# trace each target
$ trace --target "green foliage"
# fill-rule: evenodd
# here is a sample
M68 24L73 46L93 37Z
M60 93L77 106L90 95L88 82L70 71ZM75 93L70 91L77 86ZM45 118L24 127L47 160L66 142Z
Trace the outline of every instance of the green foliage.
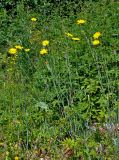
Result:
M0 16L1 20L0 25L0 64L1 68L0 73L1 94L0 101L0 133L0 159L13 159L17 155L22 159L38 159L42 157L54 159L85 159L117 159L118 155L118 144L119 96L118 92L119 88L119 74L118 69L119 57L118 53L119 49L118 19L119 21L118 10L118 2L109 2L105 0L89 2L87 1L82 4L75 1L51 1L21 1L9 1L0 1L2 8L0 11ZM93 45L94 40L93 35L98 32L102 33L101 34L98 45ZM77 24L78 19L83 19L85 24ZM48 45L43 45L44 40L49 41ZM40 54L43 49L49 53ZM13 7L9 9L6 8L7 5ZM54 4L56 6L52 12L51 11ZM82 7L78 10L78 6ZM73 35L74 39L69 34Z
M76 13L77 10L81 9L82 4L83 4L88 1L86 0L79 0L81 1L77 0L42 0L44 1L40 0L16 0L18 1L14 0L2 0L0 3L0 7L6 9L6 11L10 14L12 13L16 15L16 14L15 10L16 12L17 5L22 4L25 9L31 9L35 11L36 11L36 10L44 15L50 15L54 10L55 8L55 13L57 9L58 14L62 15L63 16L69 16L70 13L73 12L71 13ZM100 0L94 0L95 2ZM87 0L89 1L91 0Z

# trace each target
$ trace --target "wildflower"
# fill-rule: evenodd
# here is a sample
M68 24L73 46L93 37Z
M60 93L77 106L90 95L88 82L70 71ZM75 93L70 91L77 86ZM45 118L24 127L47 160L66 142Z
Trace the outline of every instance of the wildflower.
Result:
M72 37L72 40L77 41L81 40L80 39L75 37Z
M17 49L15 48L11 48L8 50L9 54L14 55L17 53Z
M101 33L99 32L97 32L93 34L93 38L96 39L98 39L101 35Z
M19 160L19 157L17 156L15 156L14 160Z
M43 42L42 40L42 45L44 46L48 46L49 45L49 41L48 40L44 40Z
M81 25L86 23L86 20L82 19L78 19L80 20L77 20L77 24Z
M74 36L70 33L66 33L65 31L65 33L68 37L72 37Z
M96 46L100 44L100 41L99 40L96 40L92 41L92 43L95 47Z
M26 52L29 52L30 50L31 49L27 48L23 50Z
M41 49L40 52L41 55L47 54L48 52L48 50L46 49Z
M33 22L36 22L37 20L37 19L33 17L34 18L31 18L32 23Z
M20 45L16 45L15 47L16 49L20 49L20 50L24 48Z

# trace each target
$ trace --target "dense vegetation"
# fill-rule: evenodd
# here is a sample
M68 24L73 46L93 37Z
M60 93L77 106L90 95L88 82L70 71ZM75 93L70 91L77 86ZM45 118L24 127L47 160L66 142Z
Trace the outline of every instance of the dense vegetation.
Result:
M83 1L50 1L26 0L18 1L10 0L4 1L0 1L0 59L0 94L0 160L61 160L71 159L72 160L118 160L119 148L119 22L119 2L111 0Z

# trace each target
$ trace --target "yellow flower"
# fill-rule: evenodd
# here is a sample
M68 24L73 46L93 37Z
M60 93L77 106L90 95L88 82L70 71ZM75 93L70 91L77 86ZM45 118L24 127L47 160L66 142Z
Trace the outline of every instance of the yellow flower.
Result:
M15 47L16 49L20 49L20 50L24 48L20 45L16 45Z
M31 49L27 48L23 50L26 52L29 52L30 50Z
M68 37L72 37L74 36L70 33L65 32L65 33Z
M32 19L30 20L34 22L38 20L37 19L33 17L34 18L30 18Z
M44 46L48 46L49 45L49 41L48 40L44 40L43 42L42 40L42 45Z
M17 156L15 156L14 160L19 160L19 157Z
M17 49L15 48L11 48L8 50L9 54L14 55L17 53Z
M96 39L98 39L101 35L101 33L99 32L97 32L93 34L93 38Z
M81 39L74 37L73 36L72 40L77 41L79 41Z
M80 20L77 20L77 24L80 24L81 25L86 23L86 20L82 19L78 19Z
M41 55L47 54L48 52L48 50L46 49L41 49L40 52Z
M99 40L96 40L92 41L92 43L95 47L96 46L100 44L100 41Z

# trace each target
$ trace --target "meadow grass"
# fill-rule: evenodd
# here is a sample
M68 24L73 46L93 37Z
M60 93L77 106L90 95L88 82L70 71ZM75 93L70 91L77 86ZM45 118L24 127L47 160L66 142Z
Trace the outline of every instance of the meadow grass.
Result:
M68 159L77 160L113 160L118 160L119 146L119 73L118 69L119 65L119 2L102 0L100 2L90 1L80 4L80 8L73 12L73 5L69 5L69 12L63 11L63 7L54 9L50 15L46 15L39 11L32 10L25 7L23 2L18 4L15 9L9 13L3 8L0 12L0 16L1 20L0 25L0 63L1 67L0 74L0 85L1 83L0 94L0 160L7 160L39 160L64 160Z

